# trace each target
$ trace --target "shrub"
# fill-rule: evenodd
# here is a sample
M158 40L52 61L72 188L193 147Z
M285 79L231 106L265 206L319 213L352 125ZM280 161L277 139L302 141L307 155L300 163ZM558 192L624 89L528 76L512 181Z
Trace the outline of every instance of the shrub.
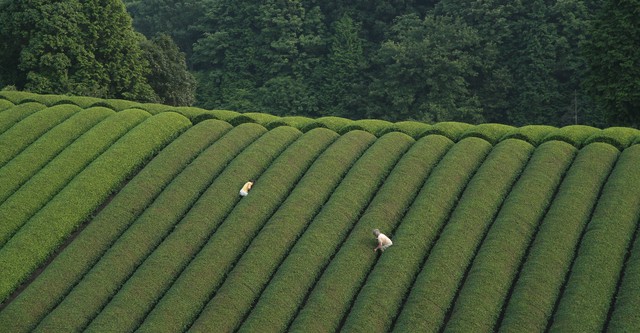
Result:
M474 125L458 122L441 122L433 125L422 133L421 132L420 137L428 135L437 134L445 136L455 142L459 141L463 133L470 129L474 127Z
M515 139L526 141L534 146L537 146L542 143L544 138L551 132L557 130L557 128L552 126L542 125L529 125L521 127L517 127L510 130L500 139L500 141L505 140L510 138Z
M166 113L151 118L126 135L80 173L57 195L42 209L35 215L0 250L0 255L4 260L0 262L0 299L3 300L39 266L43 263L64 240L74 230L114 191L131 175L135 172L156 152L163 147L190 124L187 119L173 113Z
M255 123L256 121L251 117L247 116L243 114L240 114L228 120L229 123L234 126L237 126L244 123Z
M128 109L143 109L142 104L140 103L127 100L117 99L103 99L91 105L93 107L104 107L109 108L115 111L122 111Z
M27 117L0 135L0 167L2 167L32 143L44 134L76 113L80 108L76 106L55 106L57 107L46 108Z
M401 227L392 239L395 239L395 245L387 250L383 256L395 256L396 248L402 247L409 235L419 241L419 248L415 249L412 258L399 257L398 265L410 267L412 259L422 258L435 238L469 179L489 151L490 146L486 141L475 138L468 138L453 146L434 170L404 217L401 221L381 219L372 214L363 216L352 231L322 275L290 328L295 331L338 331L342 319L346 314L377 258L371 247L364 249L363 244L376 244L371 238L371 230L377 228L391 236L399 222ZM388 281L390 289L395 288L394 282Z
M42 104L38 103L28 103L17 105L10 109L0 113L0 135L25 118L41 110L46 108L46 106Z
M543 142L552 141L552 140L563 141L568 143L576 147L576 148L580 148L586 145L585 140L591 136L597 133L601 132L601 130L590 126L580 125L570 125L550 131L548 135L544 137Z
M325 116L327 117L323 117L316 119L316 122L320 124L324 127L328 128L338 133L340 133L342 128L353 123L353 120L348 119L339 117L331 116Z
M113 114L113 112L103 108L89 109L80 111L59 125L55 127L43 135L8 163L4 167L0 168L0 203L3 202L23 184L26 182L65 148L72 143L80 136L105 118Z
M554 141L538 146L522 174L509 195L505 200L493 224L489 230L474 259L452 310L450 319L445 326L445 331L492 331L497 322L503 304L532 238L553 197L555 192L575 154L575 148L567 143Z
M308 125L314 122L315 122L315 120L311 118L307 117L297 116L289 116L285 117L281 117L279 121L281 121L290 126L297 128L302 131L305 132L303 129Z
M0 94L3 98L4 99L8 100L17 105L18 104L22 104L22 101L26 99L33 99L38 97L40 95L32 93L22 91L12 90L0 90Z
M288 193L287 187L278 188L278 181L270 178L281 173L281 166L287 161L281 160L278 167L265 183L260 179L250 195L243 199L235 210L229 215L207 243L176 280L172 286L149 314L137 331L144 332L169 332L183 330L193 322L222 282L231 266L244 251L265 222L277 207L259 204L267 200L270 192L277 191L277 198ZM338 139L317 159L306 174L330 170L331 181L316 184L319 192L327 195L327 188L332 189L340 180L350 165L373 141L373 136L363 132L353 132ZM208 279L202 280L202 274L206 274Z
M164 112L176 112L175 107L167 105L154 103L142 103L144 104L140 104L136 107L146 111L153 115L158 114ZM191 120L193 120L189 117L186 117ZM187 116L183 114L185 117Z
M308 123L303 125L301 129L299 129L303 132L306 132L316 128L323 128L330 129L328 126L320 122L314 120L314 121ZM330 130L334 130L334 131L336 130L332 129Z
M564 179L553 202L542 223L514 287L508 303L500 330L506 332L545 331L565 278L570 268L576 248L583 230L590 217L602 187L615 163L619 153L614 147L601 143L595 143L587 146L580 151Z
M357 212L362 211L398 161L414 140L404 134L394 133L379 139L357 161L342 180L327 181L339 174L335 168L317 165L304 177L291 194L270 219L260 233L256 236L228 276L223 285L218 289L191 328L197 331L234 331L249 311L289 250L333 193L343 189L349 191L352 196L359 198L362 202L359 207L351 207ZM318 183L318 179L327 179L319 184L334 184L340 187L330 187L323 191ZM275 244L272 239L279 239ZM309 274L302 271L300 275ZM319 175L311 174L318 171Z
M10 109L15 107L15 103L14 105L11 101L3 99L0 99L0 111L2 111Z
M218 151L208 149L203 157L197 159L167 187L145 212L118 240L54 311L47 316L40 326L46 328L58 328L62 327L66 330L82 330L94 318L139 266L165 239L171 231L185 226L181 223L186 213L188 223L194 211L203 215L202 205L207 207L206 216L207 225L212 228L225 216L238 199L237 191L228 191L230 187L226 184L226 191L220 191L219 184L230 177L237 177L236 183L246 178L236 170L241 169L248 171L264 168L272 161L268 157L262 161L247 156L275 156L281 150L300 133L270 132L255 141L256 136L265 132L261 125L237 127L245 138L239 140L237 130L234 141L227 140L227 135L217 142ZM254 141L248 148L235 158L234 157L247 142ZM209 199L206 203L201 201L202 195ZM208 235L204 233L202 241L206 241ZM210 197L215 197L215 209L213 204Z
M6 328L12 332L30 332L70 291L136 218L142 214L168 184L208 146L209 146L232 127L226 122L214 121L206 121L189 129L164 149L111 200L73 241L46 268L27 288L0 313L0 322L4 323Z
M502 124L480 124L470 128L463 133L459 138L462 139L468 137L478 137L483 139L491 143L491 144L495 144L508 133L514 129L514 127Z
M395 299L382 302L381 306L388 309L386 315L378 319L370 319L375 323L379 321L377 328L388 330L402 302L402 295L409 295L395 323L394 331L407 332L436 332L441 328L466 272L483 238L512 187L524 168L534 148L527 142L515 139L507 139L495 146L468 184L457 205L425 262L421 271L410 275L406 278L412 278L417 275L412 287L411 280L404 282L405 294L397 294ZM371 280L381 283L386 279L392 278L389 272L382 270L382 265L376 275L372 275ZM364 305L360 311L363 315L374 305L372 297L366 298L362 295ZM407 251L413 250L407 246Z
M616 164L603 189L590 221L586 228L564 290L554 315L551 328L552 332L571 330L586 332L602 331L614 297L624 261L640 216L640 175L637 171L640 164L640 146L634 146L623 151Z
M0 226L0 244L5 244L17 230L44 206L78 174L90 163L106 150L118 139L149 116L145 111L133 110L111 116L87 132L66 148L11 196L0 205L0 220L4 221Z
M132 331L136 328L174 280L211 235L216 225L210 221L216 218L210 207L213 202L208 203L203 200L185 216L179 225L145 261L89 326L87 331ZM244 209L249 205L263 205L266 211L276 210L306 170L327 145L336 139L337 135L329 130L318 130L306 134L294 142L273 162L267 159L259 162L238 157L233 163L241 166L252 165L254 169L266 168L266 163L270 163L270 167L259 177L259 184L242 203L248 202ZM209 187L208 196L215 201L227 191L230 186L236 188L232 183L241 183L244 178L256 178L255 170L246 170L244 175L236 173L233 177L223 174L217 179L226 179L226 183L218 181ZM260 192L269 194L260 196ZM289 132L297 131L289 128ZM265 148L257 147L251 149ZM264 201L260 203L255 200Z
M614 146L620 150L623 150L631 145L640 135L640 131L636 129L632 128L616 127L611 127L603 130L592 135L585 140L585 145L594 142L602 142L610 144Z
M383 135L390 132L396 131L404 133L410 136L415 139L419 139L424 132L432 127L432 125L420 122L414 121L404 121L395 123L388 127L379 134Z
M392 126L393 124L387 121L381 120L367 119L362 120L358 120L354 121L350 124L345 126L340 129L341 133L345 133L352 130L363 130L375 135L375 136L380 137L384 134L386 134L386 129Z

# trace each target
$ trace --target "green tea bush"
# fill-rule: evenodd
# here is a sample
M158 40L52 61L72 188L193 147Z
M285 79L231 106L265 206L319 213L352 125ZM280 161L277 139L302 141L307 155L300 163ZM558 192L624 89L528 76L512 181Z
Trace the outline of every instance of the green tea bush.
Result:
M0 135L22 120L35 113L46 108L46 106L42 104L38 103L28 103L17 105L12 108L0 113Z
M586 139L602 131L599 129L594 127L582 125L570 125L550 131L548 135L543 138L543 142L552 141L554 140L567 142L567 143L571 144L577 148L582 148L585 144Z
M139 110L132 110L112 115L84 134L65 149L36 174L32 177L0 205L0 220L4 221L0 226L0 245L5 244L14 233L45 205L90 163L106 150L122 136L149 116L146 112Z
M15 105L15 104L8 100L4 99L0 99L0 111L2 111L10 109L16 106Z
M131 101L127 100L117 99L104 99L91 105L91 107L104 107L109 108L115 111L122 111L128 109L144 109L141 107L141 103Z
M519 269L520 264L540 222L552 200L556 190L574 157L576 148L566 143L554 141L538 146L522 174L505 200L493 224L490 228L475 257L460 291L444 331L493 331L501 312L502 306Z
M38 139L0 169L0 203L3 202L23 184L26 182L65 148L72 143L80 136L98 123L115 112L102 108L90 109L80 111L59 125L53 128Z
M620 286L616 296L613 311L607 329L610 332L620 332L627 331L631 332L640 331L640 318L637 313L638 307L640 303L640 237L638 237L638 230L636 230L635 241L631 250L629 258L625 264L625 268Z
M328 126L323 123L319 122L314 120L314 121L305 124L299 129L303 132L306 132L316 128L323 128L330 129L334 131L336 130L332 129Z
M472 127L465 131L459 138L462 139L468 137L478 137L483 139L491 143L491 144L495 144L508 133L514 129L514 127L502 124L497 124L491 123L489 124L480 124Z
M231 125L236 126L246 123L256 123L256 120L253 118L249 116L242 114L240 114L232 118L228 121Z
M603 189L590 221L587 225L563 293L554 315L550 331L557 332L572 330L584 332L603 331L614 298L624 261L640 216L640 175L637 170L640 163L640 146L634 146L622 152ZM637 317L637 310L633 315ZM637 304L633 306L637 309Z
M277 168L265 175L265 186L261 177L249 195L243 199L217 230L198 254L190 263L163 297L149 314L137 331L144 332L170 332L183 330L190 326L223 281L228 271L249 245L249 243L275 211L278 207L271 202L270 193L276 191L275 199L285 198L288 194L288 186L279 187L278 175L286 171L287 160L283 159L278 161ZM374 140L373 136L364 132L354 132L340 137L322 153L305 174L319 175L318 173L326 174L328 178L315 182L315 188L306 189L319 194L309 193L311 205L317 195L329 196L332 190L342 178L350 166ZM313 182L313 178L304 181L304 175L300 182ZM234 190L234 195L237 196L237 188L243 184L239 184ZM209 277L204 281L201 274L205 274ZM289 127L281 127L283 129L294 130Z
M434 135L417 141L403 156L370 202L372 188L370 184L376 184L382 180L369 177L367 173L350 172L300 238L293 247L270 281L241 327L239 331L285 331L313 285L364 211L364 216L370 219L397 220L401 218L404 211L412 202L427 176L453 143L445 137ZM352 169L355 170L363 168L375 168L376 161L371 159L377 155L372 154L363 156Z
M57 125L63 122L81 109L76 106L70 106L57 106L44 109L27 117L0 135L0 168L8 162L40 137Z
M31 99L38 98L39 95L33 93L14 90L2 90L0 91L0 95L4 99L8 100L17 105L18 104L22 104L22 101L26 99Z
M274 121L277 122L281 121L290 126L297 128L302 131L305 132L304 127L316 121L313 119L308 117L298 116L285 116L287 117L282 117L278 120ZM321 127L323 126L318 126ZM309 130L311 129L310 127Z
M219 121L206 121L191 128L164 149L111 200L86 227L46 268L29 286L0 313L0 321L10 331L15 333L32 331L39 322L62 300L118 238L149 206L167 185L205 149L227 132L231 127L228 123Z
M381 257L394 256L397 260L396 265L403 267L411 267L413 261L420 261L437 235L470 177L483 160L491 147L486 141L476 138L468 138L453 146L430 175L420 192L401 221L381 219L374 215L365 215L356 225L320 278L304 305L290 327L291 331L337 331L340 327L341 321L348 311L376 260L377 256L372 250L375 242L370 232L376 227L391 237L395 245L388 249ZM414 248L411 258L395 254L397 248L404 247L403 243L408 242L409 234L415 239L417 244L407 245ZM390 284L384 289L393 289L397 286L391 281L386 281ZM400 222L401 226L396 234L394 231ZM366 243L373 246L363 247ZM353 326L343 327L347 330Z
M526 125L528 126L517 127L510 130L500 139L500 141L508 139L517 139L525 141L533 145L533 146L537 146L542 143L544 138L552 132L558 129L552 126L542 125Z
M404 133L410 136L415 139L419 139L424 132L432 127L432 125L420 122L414 121L404 121L400 122L394 123L383 130L380 134L383 135L387 133L396 131Z
M405 294L398 294L390 305L385 304L389 309L379 320L387 332L401 304L403 295L408 295L405 303L395 322L394 331L401 332L438 332L445 321L446 316L461 285L465 274L483 238L512 188L525 166L534 148L531 144L519 139L506 139L494 147L471 180L461 196L456 208L449 219L412 286L411 281L405 282ZM391 274L380 272L379 284ZM364 310L374 306L374 300L370 298Z
M184 218L179 225L145 261L89 326L86 331L134 331L146 315L205 242L213 232L215 224L211 223L213 217L209 203L203 202L194 207ZM255 186L259 191L252 190L250 197L243 199L242 203L248 201L254 205L270 206L267 210L276 210L310 165L327 146L337 138L337 134L327 130L317 130L305 134L289 146L269 167L259 178L260 186ZM231 187L238 187L218 182L209 187L210 197L215 198L222 195ZM246 175L237 174L232 177L219 176L237 184L243 181L238 177L258 178L245 167ZM243 165L252 165L257 169L268 160L258 163L254 161L244 161L238 158L236 163ZM266 191L267 187L269 195L257 196ZM262 203L255 202L254 198L261 199ZM214 195L214 185L219 193ZM136 299L133 307L131 299ZM199 214L194 210L200 209Z
M420 134L421 137L426 135L437 134L445 136L455 142L459 141L463 133L474 127L474 125L458 122L441 122L433 125L429 128Z
M350 124L345 126L340 129L341 133L345 133L349 131L358 129L363 130L380 137L386 133L386 129L394 125L390 122L382 120L368 119L363 120L358 120L354 121Z
M78 175L42 209L27 222L0 250L0 255L4 260L0 262L0 299L4 300L14 290L55 251L58 246L114 191L130 176L135 172L159 150L171 141L181 132L191 125L187 119L174 113L166 113L150 118L125 135L108 150L88 166Z
M142 103L144 104L140 104L136 107L146 111L153 115L158 114L164 112L177 112L175 107L167 105L154 103ZM191 120L193 120L189 117L186 117Z
M545 331L552 314L556 301L559 297L562 285L571 265L581 234L591 215L601 189L616 161L619 151L610 145L602 143L593 143L581 149L559 188L558 192L541 225L514 287L506 309L499 331L510 332L538 332Z
M415 140L401 133L393 133L378 139L353 166L339 184L339 188L331 189L326 193L320 192L317 180L336 173L334 169L326 166L312 169L321 169L322 177L311 174L306 175L276 213L270 219L245 252L228 276L224 284L218 289L191 328L197 331L233 331L238 327L255 302L275 271L296 241L332 194L344 188L348 189L352 195L368 203L397 162ZM362 211L365 205L358 207L351 207L357 211ZM358 182L352 179L358 177ZM279 241L274 243L274 238Z
M103 101L103 99L93 97L77 96L66 96L66 97L71 103L72 104L79 106L83 109L86 109L91 107L95 104L99 102Z
M616 127L611 127L603 130L594 134L587 138L584 142L585 145L594 142L602 142L610 144L614 146L620 150L623 150L631 145L640 135L640 130L632 128Z
M211 196L213 192L216 198L215 205L224 216L238 196L236 191L229 191L227 186L226 193L218 191L218 184L228 178L230 173L238 178L243 175L232 172L234 165L243 165L248 171L252 168L265 168L272 161L268 158L263 162L246 157L256 153L268 156L278 153L281 148L296 137L296 133L268 133L256 140L265 131L261 125L238 127L246 138L238 140L238 134L234 143L230 146L226 136L213 145L231 153L223 153L209 149L202 155L191 163L163 192L136 222L128 229L54 311L45 318L40 327L62 327L66 330L80 330L85 328L147 257L163 242L170 233L183 225L183 218L196 208L202 195ZM211 208L213 202L209 201L206 205L209 209L207 222L211 227L215 226L216 217L220 219ZM235 147L243 147L250 141L255 141L247 149L234 158L241 149ZM144 302L140 299L136 300L141 307ZM206 241L206 234L200 236ZM225 168L231 159L234 161ZM248 167L252 162L256 166ZM74 319L66 319L71 315Z
M353 123L354 121L346 118L331 116L326 116L316 119L316 122L324 126L320 127L325 127L330 129L340 134L342 128Z

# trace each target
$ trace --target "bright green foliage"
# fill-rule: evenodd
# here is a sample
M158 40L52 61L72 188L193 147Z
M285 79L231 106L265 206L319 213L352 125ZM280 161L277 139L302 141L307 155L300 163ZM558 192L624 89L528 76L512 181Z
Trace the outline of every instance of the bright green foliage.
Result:
M56 195L60 191L92 162L113 144L117 140L150 115L142 110L132 110L119 113L109 117L76 140L58 155L11 196L0 205L0 220L6 221L0 225L0 243L5 244L13 234Z
M225 196L220 195L219 182L229 181L229 173L235 173L235 184L254 175L237 174L238 165L252 165L256 169L245 168L247 173L264 168L279 151L285 145L296 137L295 131L289 132L283 131L271 132L261 137L233 160L228 168L224 168L235 155L238 149L236 145L226 145L219 140L215 145L224 150L229 148L229 153L223 154L209 149L206 156L210 159L197 159L171 183L137 221L128 229L54 311L40 323L39 328L44 330L62 327L66 330L83 330L120 288L122 284L138 267L141 261L157 248L171 231L182 226L180 222L190 223L189 219L181 219L188 213L203 214L197 209L198 205L210 206L212 202L204 203L197 201L203 194L208 197L215 196L219 212L207 211L209 226L213 228L229 208L233 206L238 197L236 191L226 191ZM245 142L253 141L257 135L264 133L264 128L257 125L237 129L244 130ZM192 182L200 183L200 186L185 186ZM261 156L268 156L261 163Z
M133 331L172 283L174 276L180 273L202 246L214 230L211 220L213 217L208 206L214 202L207 203L203 201L198 203L184 218L175 230L154 251L136 271L86 330L91 331ZM302 175L320 153L336 138L338 134L325 130L318 130L309 133L298 139L273 162L268 170L259 177L259 192L271 184L276 186L270 188L270 195L264 198L270 201L262 203L266 209L275 210ZM209 187L210 198L214 198L213 186L222 193L227 191L229 185L218 182ZM240 158L232 163L260 165L254 161L241 161ZM137 312L128 306L134 298ZM236 174L234 182L242 175ZM252 190L251 197L257 192ZM255 179L255 175L248 175Z
M526 141L535 146L536 146L543 142L543 139L547 137L548 134L557 129L553 126L539 125L528 125L526 126L514 128L507 132L500 140L504 140L510 138L512 138Z
M637 316L637 306L640 302L640 237L638 237L638 232L636 229L635 242L631 248L630 256L626 262L621 283L616 295L615 302L613 305L613 312L607 328L609 332L634 331L640 330L640 317Z
M632 144L636 140L640 137L640 130L632 128L611 127L596 133L589 137L585 141L585 145L594 142L604 142L612 145L616 147L621 151Z
M231 331L237 328L250 309L289 249L303 232L321 207L310 204L314 201L311 192L319 192L315 176L307 173L291 196L270 219L229 274L226 281L209 302L191 328L197 331ZM365 174L367 178L359 179L358 186L361 193L353 195L368 201L379 187L398 160L413 143L413 139L403 134L390 134L376 141L349 171L340 184L350 189L353 178ZM322 206L327 200L325 195L318 203ZM276 237L280 242L272 244ZM238 288L243 289L245 292L238 292ZM329 168L324 172L333 172ZM363 207L359 207L356 211L361 211ZM341 191L337 187L334 192Z
M191 125L186 118L173 113L167 113L150 118L128 133L88 166L77 176L41 210L28 221L0 250L0 255L4 260L0 262L0 299L4 300L29 274L47 259L72 231L85 221L96 208L131 175L138 171L141 166L159 150L175 138L175 136ZM25 248L31 249L25 252Z
M468 137L478 137L483 139L491 143L491 144L495 144L505 136L505 134L515 129L511 126L500 124L480 124L471 128L463 133L459 138L462 139Z
M269 198L262 198L269 193L272 187L278 187L277 182L270 181L263 187L259 184L263 181L259 180L246 198L242 200L238 210L234 210L198 254L185 269L139 328L140 332L169 332L186 329L193 322L222 282L227 272L250 244L251 239L259 232L269 216L274 212L269 209L270 205L263 206L260 202ZM309 205L317 207L324 203L352 164L375 139L371 134L357 131L342 136L336 141L316 160L306 174L319 176L304 178L299 182L313 184L315 188L307 188L303 197L310 196ZM208 277L205 281L200 277L205 273ZM218 267L214 272L211 267ZM299 207L303 210L307 207Z
M322 126L337 132L341 132L343 128L347 126L352 124L352 121L348 119L339 117L331 116L325 116L327 117L322 117L315 120L318 123Z
M51 160L75 140L80 136L105 118L113 114L113 112L103 108L93 108L80 111L61 124L51 129L4 166L0 170L0 203L4 202L9 196L32 177Z
M586 143L585 141L589 138L600 133L601 130L590 126L578 125L572 125L552 130L545 138L544 136L543 142L555 140L563 141L573 145L578 149L583 147Z
M474 126L466 123L456 122L441 122L433 125L423 132L422 131L421 136L433 134L437 134L445 136L455 142L459 141L461 136L467 131Z
M42 104L38 103L26 103L18 105L10 110L10 112L4 112L0 113L0 134L4 132L23 119L34 113L46 108L46 106Z
M269 331L284 331L288 326L318 277L358 220L363 218L387 220L399 220L406 208L411 204L425 179L443 155L452 146L452 142L441 136L431 136L417 141L404 155L381 186L371 202L368 195L358 195L364 193L371 194L378 184L368 176L367 172L357 173L360 167L375 169L376 162L362 158L332 195L330 199L292 249L271 280L241 327L240 331L264 330ZM376 158L377 155L369 154L369 158ZM368 203L368 208L361 214Z
M502 305L518 272L519 266L544 214L553 199L553 195L574 157L576 149L572 146L563 142L548 142L538 147L509 195L505 200L495 220L482 243L475 257L452 310L450 319L444 328L444 332L469 331L492 331L500 315Z
M640 217L640 175L637 170L640 163L640 146L636 145L623 151L603 189L591 219L585 231L563 293L556 310L550 330L552 332L561 332L569 329L586 332L602 331L613 303L624 261Z
M425 133L432 125L420 122L412 121L405 121L401 122L394 123L388 127L387 132L395 131L399 131L404 133L416 139L420 138L422 133ZM382 134L386 134L383 130Z
M416 249L414 245L408 245L416 251L408 260L419 261L426 253L454 206L458 196L463 190L472 174L481 163L490 149L490 145L486 141L476 138L469 138L460 142L450 149L429 177L402 220L380 218L375 214L365 214L354 228L322 275L290 327L291 331L334 331L340 328L341 321L347 313L378 257L372 250L374 246L370 247L369 251L363 251L363 244L375 245L375 239L372 239L371 232L376 227L391 237L399 240L382 256L391 256L395 249L394 246L401 247L403 238L410 234L422 246ZM402 227L395 233L396 226L401 223ZM316 319L322 316L322 320Z
M3 111L8 109L11 108L15 107L15 104L8 100L4 99L0 99L0 111Z
M73 242L69 244L42 273L39 279L30 284L11 304L0 313L0 322L5 323L12 332L29 332L62 300L118 238L148 207L169 183L204 150L232 127L226 123L217 121L207 121L191 128L159 153L136 177L131 180L93 220ZM238 141L243 136L231 137Z
M379 137L387 133L386 130L388 128L393 124L387 121L379 120L372 120L368 119L366 120L360 120L354 121L348 125L341 128L339 133L345 133L349 131L358 129L366 131L375 135Z
M118 99L107 99L103 100L99 100L91 105L93 107L105 107L111 109L115 111L119 111L136 108L139 109L140 107L140 103L134 102L128 100Z
M446 316L461 285L466 272L482 240L504 201L528 160L533 150L532 146L523 141L511 139L501 143L492 150L471 180L463 193L457 206L443 230L416 278L411 290L404 289L404 295L408 294L406 302L398 316L393 329L398 332L437 332L443 324ZM377 324L376 328L380 329L391 324L393 318L398 311L399 299L403 294L397 294L394 300L395 304L385 301L383 305L388 309L386 315L379 318L365 318ZM382 270L378 273L382 278L390 274ZM364 309L369 309L374 304L368 304ZM363 303L367 299L363 297Z
M568 273L583 230L589 219L602 188L620 152L612 146L600 143L595 143L587 146L580 151L564 179L553 202L542 223L520 273L506 308L500 331L509 332L535 331L540 332L545 331L552 314L564 280Z

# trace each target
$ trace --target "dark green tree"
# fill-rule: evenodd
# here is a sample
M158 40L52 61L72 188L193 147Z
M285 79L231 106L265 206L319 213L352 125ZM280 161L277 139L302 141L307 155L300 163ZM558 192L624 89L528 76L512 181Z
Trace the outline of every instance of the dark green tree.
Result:
M371 85L370 94L373 103L368 116L374 118L393 120L413 119L431 121L461 121L475 123L483 121L478 97L470 89L470 82L477 74L477 68L481 61L477 55L480 40L475 31L459 19L429 15L422 20L416 15L407 15L399 18L393 27L391 39L383 43L374 61L378 74Z
M584 41L585 54L588 64L588 74L585 85L598 104L608 116L609 120L614 124L638 127L640 126L640 51L640 22L638 18L640 14L640 0L606 0L598 12L589 29L591 38Z
M150 72L147 76L148 81L158 96L160 103L177 106L191 106L195 101L195 94L196 84L195 77L187 69L184 53L180 52L177 45L173 41L171 37L165 34L160 34L148 41L144 36L141 36L141 47L146 58L150 66Z
M56 1L38 1L34 0L18 1L13 0L0 3L1 40L5 47L0 51L2 64L2 80L6 84L13 84L19 89L25 89L39 93L75 94L109 98L120 98L143 101L156 101L157 97L147 82L145 76L148 70L148 64L144 61L137 37L131 26L131 21L121 1L103 0L90 0L81 2L76 0Z

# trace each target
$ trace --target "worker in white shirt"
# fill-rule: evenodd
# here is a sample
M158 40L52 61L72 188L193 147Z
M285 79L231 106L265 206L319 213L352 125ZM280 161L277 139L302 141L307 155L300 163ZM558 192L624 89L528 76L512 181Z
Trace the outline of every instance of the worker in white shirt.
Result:
M248 195L248 193L251 189L254 183L254 182L252 179L244 184L239 193L240 195L240 196L244 197Z
M374 248L374 252L376 252L379 248L382 252L383 251L387 248L393 244L389 237L388 237L380 232L379 229L374 229L373 232L374 236L378 239L378 244L376 248Z

